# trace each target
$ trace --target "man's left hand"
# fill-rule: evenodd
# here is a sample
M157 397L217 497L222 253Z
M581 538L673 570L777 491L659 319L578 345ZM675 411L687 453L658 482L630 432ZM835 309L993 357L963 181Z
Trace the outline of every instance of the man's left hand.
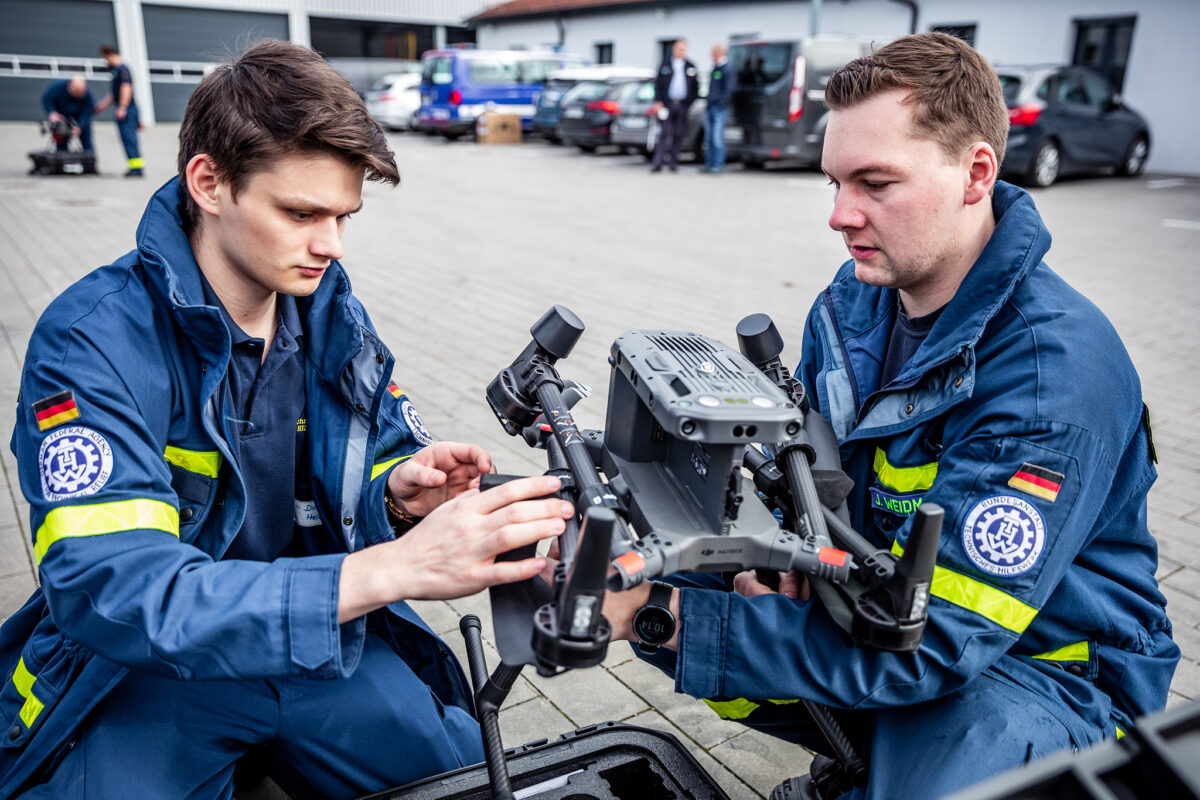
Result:
M394 469L389 476L387 490L394 501L409 513L419 517L426 516L445 501L479 485L480 476L492 470L492 459L482 448L476 445L448 442L438 442L422 449Z

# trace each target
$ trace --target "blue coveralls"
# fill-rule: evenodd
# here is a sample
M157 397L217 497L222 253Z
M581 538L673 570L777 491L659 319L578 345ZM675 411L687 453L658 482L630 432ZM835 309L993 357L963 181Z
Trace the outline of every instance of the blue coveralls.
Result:
M124 119L115 119L118 131L127 159L128 168L132 171L141 171L146 163L140 153L138 136L139 124L139 116L137 106L131 92L131 99ZM129 68L124 63L112 68L111 94L114 108L119 107L120 87L127 84L132 87L132 80Z
M1121 736L1134 717L1162 708L1179 654L1155 579L1157 547L1146 526L1146 495L1156 475L1139 381L1122 343L1106 317L1041 261L1051 242L1028 193L998 182L993 202L997 225L989 243L911 361L888 386L876 385L897 304L896 292L859 283L848 261L810 311L799 372L814 407L834 425L845 469L856 485L849 501L853 526L880 546L903 551L912 512L921 502L937 502L946 512L924 639L917 654L902 655L853 648L819 602L799 602L777 595L749 599L724 591L684 588L679 654L656 659L675 675L677 691L714 700L718 713L820 749L819 739L795 697L856 711L843 716L870 762L871 784L850 797L936 797L1055 750Z
M83 150L90 151L94 150L92 137L91 120L95 103L90 91L86 91L82 97L77 98L71 95L68 89L69 80L64 79L50 83L43 94L41 100L45 113L57 112L73 122L80 130L80 142ZM57 151L68 151L69 140L56 144Z
M306 397L308 498L297 498L295 520L311 542L322 542L326 554L259 562L220 559L241 526L248 504L240 467L230 450L229 408L222 386L230 358L230 334L218 309L204 303L200 275L179 218L180 186L175 178L154 195L138 229L136 250L85 277L53 301L37 324L27 351L12 442L30 512L41 587L0 630L0 666L11 676L0 691L0 798L50 779L28 796L68 797L86 787L92 796L229 798L233 761L253 743L269 751L275 777L298 796L351 797L479 761L483 755L466 681L452 653L405 602L345 624L337 624L338 582L343 554L395 537L382 498L391 469L430 440L409 400L389 378L395 360L378 337L337 261L312 296L296 300L306 342L303 387Z

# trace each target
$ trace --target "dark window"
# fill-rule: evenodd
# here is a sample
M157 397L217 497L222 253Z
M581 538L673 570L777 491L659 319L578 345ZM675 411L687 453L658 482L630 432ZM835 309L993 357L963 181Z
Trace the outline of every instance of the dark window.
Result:
M1000 80L1005 101L1010 105L1015 103L1020 92L1022 82L1020 78L1014 75L1001 73L998 76Z
M930 32L942 32L958 38L975 47L977 24L959 24L957 25L935 25L930 27Z
M1078 105L1086 105L1087 99L1083 87L1077 75L1070 73L1065 73L1058 76L1054 97L1057 102Z
M594 60L596 64L613 64L613 42L600 42L595 44L595 56Z
M666 39L659 40L660 58L660 63L665 63L670 61L673 47L679 37Z
M731 67L735 70L737 85L741 87L760 86L774 82L792 69L793 54L791 45L784 43L770 43L768 44L735 44L730 48L729 59Z
M1072 65L1088 67L1105 76L1118 92L1122 91L1125 74L1131 47L1136 17L1122 17L1105 19L1075 20L1076 38Z
M453 60L448 57L436 57L425 60L422 75L423 81L430 84L439 85L450 84L453 80Z

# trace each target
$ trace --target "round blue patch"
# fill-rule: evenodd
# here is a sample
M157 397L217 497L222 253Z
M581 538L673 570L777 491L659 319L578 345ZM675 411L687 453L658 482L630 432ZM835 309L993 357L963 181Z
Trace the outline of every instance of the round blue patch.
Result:
M1045 541L1045 526L1042 516L1035 507L1023 499L1012 496L992 496L976 504L967 515L963 529L963 546L970 560L983 571L997 576L1012 576L1026 572L1035 565L1043 549Z
M405 421L408 425L415 439L422 444L427 445L433 443L433 438L425 427L419 414L413 405L406 399L402 405L402 415Z
M76 426L58 430L45 438L40 446L38 462L41 487L46 500L54 501L91 495L97 492L104 486L111 475L113 466L112 450L103 436L92 429Z

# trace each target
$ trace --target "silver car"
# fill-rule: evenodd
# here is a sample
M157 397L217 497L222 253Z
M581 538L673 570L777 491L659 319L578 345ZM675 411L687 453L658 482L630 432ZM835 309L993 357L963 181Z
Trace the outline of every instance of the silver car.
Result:
M659 122L651 114L654 98L654 81L650 80L645 82L626 100L621 105L621 112L613 121L611 127L611 143L631 153L641 153L647 160L652 157L658 136ZM703 159L706 103L702 97L693 103L689 110L683 141L680 151L681 156L692 155L697 162Z

